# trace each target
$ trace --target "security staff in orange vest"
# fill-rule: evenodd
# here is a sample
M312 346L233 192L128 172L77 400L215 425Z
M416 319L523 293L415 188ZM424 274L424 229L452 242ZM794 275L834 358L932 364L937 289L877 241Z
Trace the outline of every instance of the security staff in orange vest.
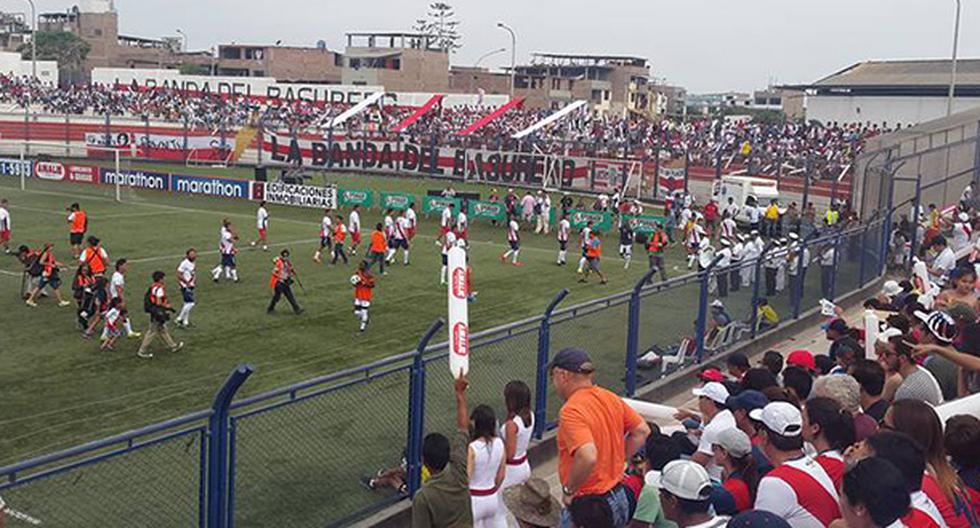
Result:
M588 266L583 277L578 281L585 284L589 275L594 271L600 278L600 284L606 284L607 280L605 276L601 271L599 267L599 263L601 255L601 241L598 237L597 231L593 230L590 233L585 245L586 258Z
M669 245L669 238L664 229L662 224L658 223L656 229L651 236L647 246L649 265L649 269L658 268L662 281L668 280L663 258L665 248Z
M89 236L87 239L88 246L81 254L79 258L80 263L88 264L93 276L104 276L106 270L108 259L108 255L105 249L100 246L100 240L94 236Z
M333 235L333 255L331 264L336 264L338 259L342 259L345 265L348 264L348 259L344 249L347 233L347 229L342 215L336 215L337 223Z
M267 314L273 313L276 305L284 295L297 315L301 314L304 310L298 304L292 292L291 287L295 273L293 266L289 258L290 253L288 249L283 249L278 257L274 261L274 266L270 280L270 286L275 292L267 309Z
M382 223L378 223L375 230L371 235L371 240L367 256L369 269L375 263L379 263L380 267L380 274L386 274L384 269L385 265L385 258L387 250L387 241L384 232L384 227Z
M81 247L88 225L88 221L86 212L80 208L80 206L77 202L72 204L68 209L69 213L67 220L70 226L70 241L73 257L77 259L81 252Z

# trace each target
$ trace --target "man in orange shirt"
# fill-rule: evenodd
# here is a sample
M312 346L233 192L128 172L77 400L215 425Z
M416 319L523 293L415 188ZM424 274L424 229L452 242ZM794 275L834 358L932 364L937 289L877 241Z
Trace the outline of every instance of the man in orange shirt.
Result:
M562 526L570 526L575 519L576 508L598 500L607 501L612 517L607 525L622 528L628 524L633 514L628 490L622 483L625 464L644 444L651 429L636 412L614 393L595 385L593 378L595 368L587 353L578 349L568 348L558 352L548 367L557 393L565 402L560 411L557 439L559 454L559 475L562 486Z
M374 263L379 263L381 274L386 274L384 269L385 265L385 257L387 250L387 243L384 231L384 227L382 223L378 223L375 230L371 235L371 240L367 256L368 260L366 264L369 270Z
M359 332L364 332L368 323L369 317L368 312L373 296L373 290L376 284L374 279L371 273L367 262L362 261L355 275L351 277L351 282L354 288L354 315L360 322Z
M600 270L599 265L601 254L601 242L596 231L592 230L589 234L589 237L585 245L586 260L588 265L583 276L578 282L583 283L587 282L588 276L593 272L600 276L600 284L606 284L607 280L605 276Z
M278 257L274 260L274 267L270 279L270 288L274 290L274 294L267 309L267 314L272 314L281 297L284 295L292 307L296 315L301 315L304 311L297 302L292 292L291 287L295 273L293 266L289 258L290 254L289 249L283 249Z
M69 210L69 214L67 220L70 226L70 241L73 257L77 259L82 251L81 247L88 224L86 212L80 208L80 206L77 202L70 205Z
M106 251L100 244L100 240L94 236L89 236L87 239L88 246L81 254L78 261L83 264L88 264L93 276L104 276L107 267L108 255Z

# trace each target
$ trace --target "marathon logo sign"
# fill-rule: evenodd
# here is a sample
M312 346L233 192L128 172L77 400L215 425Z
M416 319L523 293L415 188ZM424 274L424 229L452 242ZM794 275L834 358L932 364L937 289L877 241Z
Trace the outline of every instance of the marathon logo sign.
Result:
M270 203L294 206L325 209L337 209L338 195L336 187L320 187L288 184L277 182L267 182L264 187L264 199Z
M141 171L125 171L117 173L114 169L102 169L100 175L100 183L107 185L118 185L155 190L170 191L170 175L165 173L161 173Z
M21 177L19 176L29 177L33 175L33 171L32 162L29 160L24 160L4 158L0 158L0 176Z
M171 178L172 191L226 198L249 199L249 186L247 181L218 178L178 175L174 174Z

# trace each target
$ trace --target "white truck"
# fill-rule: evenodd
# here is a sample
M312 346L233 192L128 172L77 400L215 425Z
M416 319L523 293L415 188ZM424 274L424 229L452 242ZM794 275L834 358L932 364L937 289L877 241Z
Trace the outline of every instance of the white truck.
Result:
M712 185L712 195L722 212L727 207L729 197L733 198L735 203L739 208L739 212L735 220L740 223L749 223L747 204L753 204L757 207L766 207L772 199L779 199L779 194L776 181L764 178L745 176L726 175L719 181L715 181Z

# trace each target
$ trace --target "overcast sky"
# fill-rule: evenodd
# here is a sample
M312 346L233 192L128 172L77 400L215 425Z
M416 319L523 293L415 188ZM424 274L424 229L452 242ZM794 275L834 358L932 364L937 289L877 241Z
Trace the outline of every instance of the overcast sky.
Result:
M455 64L473 64L483 53L507 46L509 50L485 60L483 64L496 67L509 64L510 35L494 26L501 19L517 30L517 62L527 61L533 51L637 55L650 59L652 75L696 93L731 90L747 91L765 87L772 79L780 83L808 82L865 59L949 57L951 48L955 0L496 0L446 0L456 7L464 47L452 58ZM121 33L150 37L173 35L178 27L187 34L190 49L205 49L228 42L267 44L280 39L287 45L312 46L322 38L331 49L343 50L345 31L410 29L414 20L426 12L427 0L371 0L339 2L335 0L116 0ZM980 0L964 0L959 57L980 57ZM39 11L61 11L77 2L57 0L36 0ZM0 0L0 9L15 11L23 9L24 0Z

